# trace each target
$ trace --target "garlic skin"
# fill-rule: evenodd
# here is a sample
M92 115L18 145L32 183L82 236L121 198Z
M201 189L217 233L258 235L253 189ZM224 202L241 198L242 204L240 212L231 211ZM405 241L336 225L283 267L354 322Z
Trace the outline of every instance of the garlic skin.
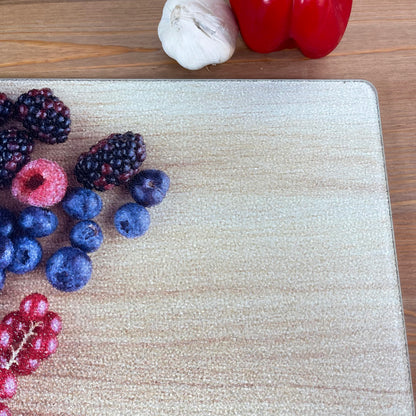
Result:
M226 61L234 54L237 38L239 31L235 17L229 5L223 0L167 0L164 6L161 19L158 28L158 35L165 53L170 57L174 59L183 67L190 70L198 70L209 64L218 64Z

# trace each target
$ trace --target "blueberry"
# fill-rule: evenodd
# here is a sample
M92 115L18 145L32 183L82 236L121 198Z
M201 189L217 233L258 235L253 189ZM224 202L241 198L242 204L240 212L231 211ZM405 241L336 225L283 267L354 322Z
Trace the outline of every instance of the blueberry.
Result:
M14 255L13 259L11 263L6 269L10 271L17 274L23 274L30 271L34 270L39 263L42 257L42 248L38 241L33 238L26 236L16 238L13 242L14 248Z
M57 250L48 260L46 266L46 276L52 286L59 290L66 292L71 292L79 290L87 284L91 277L92 271L92 262L88 255L78 248L72 247L64 247Z
M18 218L18 223L23 233L31 237L35 238L47 236L53 233L56 229L58 225L58 218L51 210L39 207L31 206L24 209L20 214Z
M14 247L12 242L9 238L2 236L0 236L0 270L4 269L10 265L13 259L14 251Z
M79 222L75 224L70 233L70 237L71 245L80 249L86 252L92 252L98 250L103 240L103 234L101 229L99 225L93 221L89 220L85 220Z
M0 270L0 290L2 290L4 286L6 278L6 274L5 270Z
M62 206L64 210L67 214L73 218L81 220L86 220L91 219L98 215L101 211L102 207L102 199L98 194L91 190L80 187L70 189L65 196L62 202Z
M159 204L165 197L170 185L170 180L167 174L162 171L153 169L143 170L133 177L129 183L129 187L131 195L138 204L145 206L151 206Z
M7 209L2 207L0 207L0 235L5 236L7 237L11 235L14 230L16 221L13 213Z
M116 213L114 217L114 223L116 228L120 234L128 238L134 238L142 235L148 230L150 223L150 216L147 210L142 206L138 204L134 203L127 203L119 208Z

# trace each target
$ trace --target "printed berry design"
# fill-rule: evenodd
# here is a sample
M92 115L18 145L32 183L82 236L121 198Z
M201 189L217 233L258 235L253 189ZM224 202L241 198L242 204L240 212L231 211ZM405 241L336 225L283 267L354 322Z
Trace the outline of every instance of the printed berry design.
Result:
M21 202L32 206L43 207L49 207L56 204L62 200L66 192L68 184L67 176L65 170L56 162L46 159L41 158L32 161L25 165L18 173L13 180L11 189L12 195Z
M170 178L165 172L155 169L141 170L137 175L135 175L129 183L129 188L132 198L139 204L148 207L160 204L165 197L170 185Z
M0 132L0 189L10 187L12 180L16 175L30 160L30 155L33 150L33 139L24 130L10 129L1 131Z
M5 93L0 93L0 126L4 124L10 120L13 114L13 102L9 99Z
M59 315L49 310L49 304L47 299L43 294L33 293L23 299L18 310L9 313L5 316L0 324L0 415L11 415L7 405L4 401L12 398L16 392L18 385L17 377L30 374L36 370L42 362L56 352L58 345L58 336L62 328L62 321Z
M100 141L89 149L89 151L81 154L78 159L75 169L75 174L78 182L88 189L95 189L99 191L105 191L122 184L126 183L132 176L136 174L146 157L146 147L142 136L129 131L123 134L115 133Z
M43 88L41 89L33 89L19 96L15 104L15 110L16 118L22 122L24 127L37 139L48 144L62 143L66 141L71 130L70 110L58 97L54 96L50 88Z

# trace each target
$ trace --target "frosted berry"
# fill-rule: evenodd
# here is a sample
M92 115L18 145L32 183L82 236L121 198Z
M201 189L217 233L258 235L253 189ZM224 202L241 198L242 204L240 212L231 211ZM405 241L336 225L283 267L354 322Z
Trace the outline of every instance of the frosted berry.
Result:
M25 131L14 129L0 131L0 188L6 188L10 187L12 180L21 169L25 165L30 161L30 155L33 149L33 139Z
M170 180L167 174L160 170L152 169L143 170L133 177L129 183L129 187L131 195L138 204L145 206L153 206L162 202L169 188Z
M2 290L4 286L6 278L6 274L5 270L1 269L0 270L0 290Z
M6 208L2 207L0 207L0 235L2 236L9 237L13 232L15 228L16 220L15 215L11 211Z
M17 390L17 380L15 376L11 370L9 369L0 369L0 398L3 399L9 399L13 397Z
M57 250L48 260L46 266L46 275L50 283L57 289L66 292L71 292L76 291L84 287L90 279L92 274L92 262L88 255L78 248L70 247L64 247Z
M50 311L48 311L42 320L42 326L40 326L41 329L47 331L51 331L55 333L57 335L61 332L62 328L62 320L60 316L54 312Z
M14 311L9 313L3 318L2 322L10 327L13 333L14 342L20 342L29 329L30 323L21 315L19 311Z
M123 134L114 133L99 142L90 148L88 152L82 153L79 157L75 169L75 174L78 182L86 188L100 191L104 191L125 183L135 174L138 172L141 165L146 157L146 151L145 144L141 135L130 131Z
M63 168L55 162L45 159L37 159L25 165L12 181L12 194L22 203L34 206L43 207L48 207L56 204L62 200L66 192L68 183L66 174Z
M19 310L22 317L28 320L35 321L40 320L44 318L48 311L49 306L47 298L43 295L38 293L32 293L23 299L20 304Z
M12 328L4 323L0 323L0 350L3 351L8 349L11 345L13 341L13 332Z
M101 212L102 206L102 199L98 194L91 190L80 187L76 187L68 190L62 202L62 207L67 214L73 218L80 220L88 220L93 218Z
M13 372L19 375L28 375L32 373L37 369L38 369L41 361L41 359L33 356L28 352L24 350L16 357L14 362L10 367Z
M0 92L0 126L4 124L11 119L11 118L13 114L13 102L9 99L5 93Z
M36 334L31 338L30 343L26 350L28 355L32 358L41 359L39 360L45 359L54 353L55 353L58 347L58 341L57 337L55 333L49 330L43 330Z
M116 228L119 233L125 237L130 238L134 238L138 237L142 235L148 230L150 223L150 216L147 210L142 206L138 204L134 203L127 203L120 207L117 211L114 217L114 223Z
M14 253L14 247L13 243L10 239L6 237L0 236L0 269L3 270L8 267L11 263L13 259Z
M19 96L15 104L15 111L17 119L22 121L24 127L29 130L34 137L41 141L49 144L62 143L66 141L70 132L71 119L70 118L70 110L58 97L54 96L52 91L47 87L42 89L33 89L26 93Z
M31 206L24 209L20 214L18 218L18 223L21 229L25 235L36 238L44 237L49 235L53 233L56 229L58 225L58 218L51 210L44 208L33 206Z
M9 368L9 361L11 356L11 352L10 350L0 351L0 368Z
M99 225L95 222L91 220L86 220L78 222L74 225L70 232L70 237L71 245L80 249L86 252L93 252L97 250L101 246L103 239L103 234L101 229Z
M1 403L0 401L0 416L12 416L12 415L8 407L5 403Z
M7 270L17 274L24 274L33 270L37 267L41 260L43 251L41 246L38 241L30 237L24 236L16 238L13 242L14 248L14 254L13 259L11 263L7 268Z

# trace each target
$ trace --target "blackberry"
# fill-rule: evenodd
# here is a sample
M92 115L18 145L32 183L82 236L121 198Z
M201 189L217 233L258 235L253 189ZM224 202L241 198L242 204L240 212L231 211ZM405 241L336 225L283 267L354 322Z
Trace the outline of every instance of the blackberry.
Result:
M6 123L12 117L13 113L13 102L9 99L5 93L0 93L0 126Z
M31 153L33 149L33 140L24 130L11 129L0 131L0 188L8 188L11 184L12 180L24 165L29 162Z
M125 183L134 175L138 172L141 165L146 157L146 150L143 138L140 134L135 134L130 131L123 134L114 133L107 138L100 141L89 149L89 151L84 153L79 156L75 169L75 174L78 182L88 189L95 189L99 191L104 191Z
M15 113L18 120L22 121L23 125L33 136L41 141L49 144L62 143L66 141L70 132L71 119L70 118L70 110L58 97L54 96L52 91L47 87L42 89L33 89L28 92L20 95L15 104Z

